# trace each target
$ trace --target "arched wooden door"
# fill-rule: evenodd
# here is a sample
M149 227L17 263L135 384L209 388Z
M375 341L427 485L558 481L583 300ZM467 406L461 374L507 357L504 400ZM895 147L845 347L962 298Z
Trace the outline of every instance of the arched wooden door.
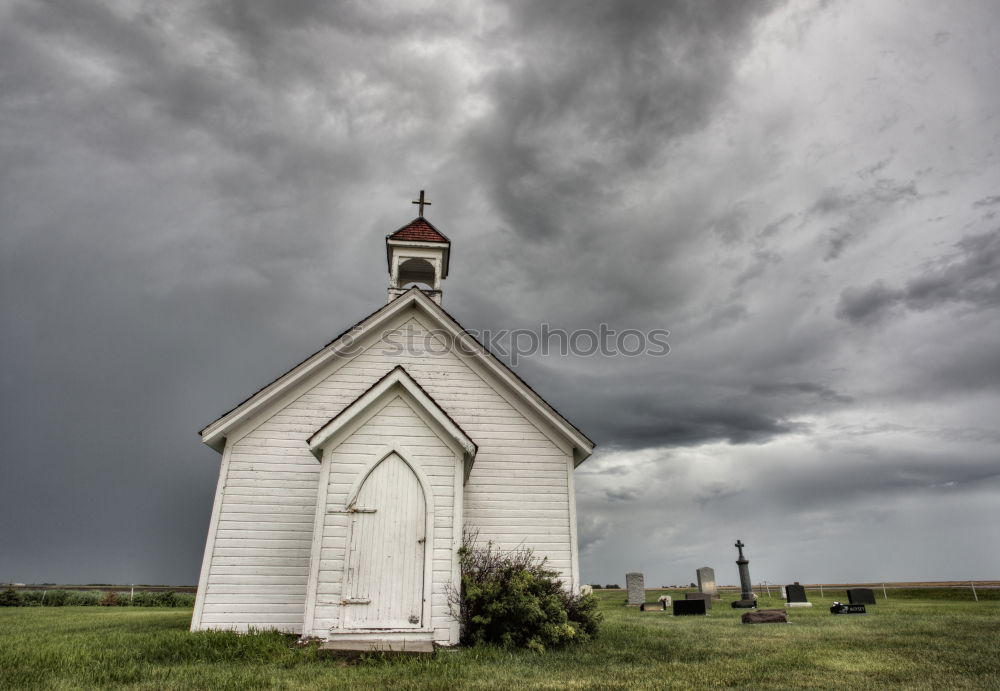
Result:
M423 616L425 556L426 542L426 504L421 484L411 467L397 453L391 453L375 467L364 481L354 502L350 525L345 581L344 626L351 629L393 629L420 628Z

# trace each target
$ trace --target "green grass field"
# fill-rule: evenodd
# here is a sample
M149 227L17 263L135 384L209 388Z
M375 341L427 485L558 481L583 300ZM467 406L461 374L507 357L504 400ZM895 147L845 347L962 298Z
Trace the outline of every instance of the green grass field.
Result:
M730 595L706 617L676 617L624 608L622 591L597 592L606 619L600 636L591 642L543 654L489 649L448 650L430 659L369 659L356 663L317 658L314 649L293 647L288 637L272 634L242 636L221 632L188 633L190 609L86 608L0 608L0 688L242 689L247 688L544 688L700 688L724 686L742 688L941 688L1000 689L1000 599L977 603L957 599L954 592L926 590L881 601L864 616L832 616L827 608L834 599L845 599L843 592L809 593L816 606L810 609L790 609L791 625L741 625L738 611L729 608ZM780 598L763 598L760 605L781 607Z

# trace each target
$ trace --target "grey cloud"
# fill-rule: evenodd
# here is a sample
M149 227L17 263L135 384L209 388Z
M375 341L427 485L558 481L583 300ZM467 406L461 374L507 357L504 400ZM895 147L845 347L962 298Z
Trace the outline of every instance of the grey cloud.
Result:
M951 256L938 261L921 275L908 281L902 289L891 289L879 280L864 288L850 287L842 292L836 313L839 318L859 324L873 324L897 307L924 312L948 304L961 304L977 309L993 308L1000 304L1000 229L994 231L964 237L956 246L958 251Z
M995 205L1000 204L1000 195L994 195L985 197L978 200L973 203L973 207L980 207L991 206Z
M853 397L839 393L827 386L810 382L796 382L794 383L767 383L754 385L752 391L769 396L791 394L802 394L813 395L824 401L839 403L852 403Z
M621 488L614 490L605 490L605 496L609 501L616 502L630 502L635 500L639 495L639 491L635 489L625 488Z
M840 221L828 230L826 252L824 259L828 261L838 259L847 247L855 242L886 214L893 205L911 203L923 197L913 181L901 182L885 178L877 178L860 190L852 191L836 188L826 189L805 213L805 219L822 219L833 217ZM872 175L879 171L879 163L872 168Z
M900 292L889 288L881 281L877 281L864 288L848 287L842 293L836 311L836 317L860 324L871 324L880 320L901 298Z
M754 251L752 255L753 259L752 263L735 279L734 286L740 288L750 281L760 276L765 272L769 265L776 264L782 260L782 256L776 252L758 249Z
M760 238L766 238L775 235L791 221L797 216L793 213L789 212L768 223L759 233Z

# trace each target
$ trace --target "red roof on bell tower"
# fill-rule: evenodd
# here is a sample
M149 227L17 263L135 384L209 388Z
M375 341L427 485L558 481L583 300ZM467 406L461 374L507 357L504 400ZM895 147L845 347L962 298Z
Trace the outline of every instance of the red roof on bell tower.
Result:
M436 229L432 224L422 217L418 217L409 223L388 236L388 240L423 242L450 243L450 240Z

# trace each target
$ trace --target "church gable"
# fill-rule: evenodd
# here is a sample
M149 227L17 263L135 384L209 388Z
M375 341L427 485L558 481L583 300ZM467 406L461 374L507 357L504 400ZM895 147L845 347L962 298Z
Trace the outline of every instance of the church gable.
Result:
M317 385L328 373L349 365L375 347L394 359L391 365L418 366L424 363L446 366L455 366L504 393L506 399L558 443L573 448L577 466L592 452L593 443L549 405L536 393L418 289L414 288L371 316L237 407L202 430L203 442L220 450L226 439L239 438L271 413L283 410L307 390ZM371 375L363 376L352 396L338 396L340 406L327 417L334 415L362 392L361 383L372 383ZM316 400L325 413L332 399ZM416 354L404 352L411 342L418 346ZM408 332L409 325L415 325L416 330Z

